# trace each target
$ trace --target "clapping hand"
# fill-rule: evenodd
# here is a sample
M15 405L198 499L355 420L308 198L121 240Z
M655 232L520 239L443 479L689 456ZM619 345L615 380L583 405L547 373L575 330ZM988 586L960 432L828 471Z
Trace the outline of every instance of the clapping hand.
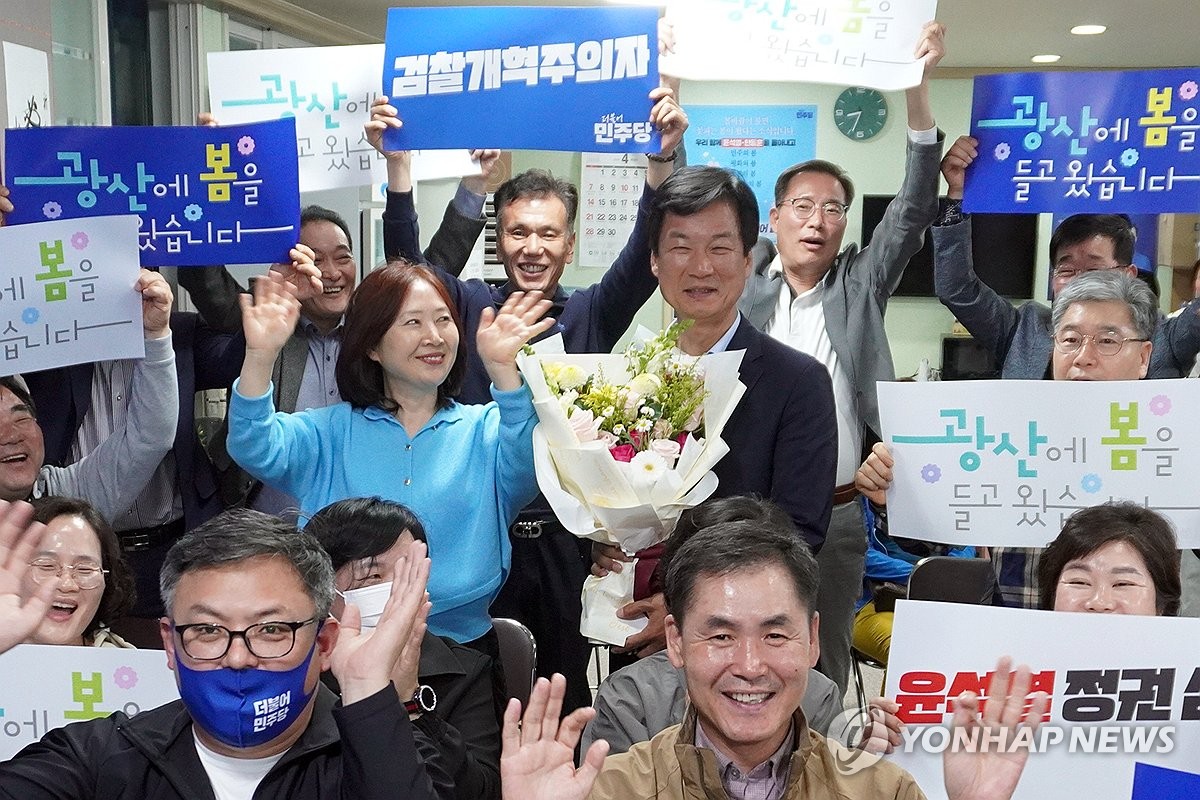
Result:
M1013 673L1011 659L1004 657L998 663L987 691L987 702L981 716L979 712L979 698L972 692L963 693L954 702L953 729L964 729L968 734L962 741L991 743L992 746L947 748L943 754L943 767L946 792L950 800L1009 800L1015 791L1029 755L1029 748L1016 741L1019 731L1026 728L1035 730L1049 707L1049 698L1043 691L1030 695L1032 672L1028 666L1019 666ZM1027 712L1024 705L1032 697L1031 706ZM960 741L960 734L955 734L955 741Z
M388 685L399 662L405 662L404 654L416 635L430 609L426 588L430 566L425 542L415 541L404 556L396 561L391 594L380 617L377 627L370 631L360 630L360 614L357 606L347 604L341 620L339 636L330 658L332 670L340 685L344 702L349 704L374 694ZM398 692L408 690L411 697L412 687L397 687Z

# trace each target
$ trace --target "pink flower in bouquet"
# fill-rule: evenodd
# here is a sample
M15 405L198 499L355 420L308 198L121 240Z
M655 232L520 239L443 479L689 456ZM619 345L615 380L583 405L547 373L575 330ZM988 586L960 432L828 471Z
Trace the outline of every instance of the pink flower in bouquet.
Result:
M592 441L598 438L598 432L600 424L600 420L595 419L594 414L589 410L574 407L568 420L568 424L581 444Z
M682 429L688 432L697 430L703 424L703 404L700 404L684 424Z
M610 447L610 453L615 460L628 463L632 461L637 452L633 445L628 443Z
M602 429L598 431L596 438L600 441L603 442L606 447L611 448L618 444L619 440L619 437L609 431L603 430Z
M680 443L670 439L655 439L650 442L648 451L654 453L659 456L667 462L668 466L674 466L675 460L679 457L682 448Z

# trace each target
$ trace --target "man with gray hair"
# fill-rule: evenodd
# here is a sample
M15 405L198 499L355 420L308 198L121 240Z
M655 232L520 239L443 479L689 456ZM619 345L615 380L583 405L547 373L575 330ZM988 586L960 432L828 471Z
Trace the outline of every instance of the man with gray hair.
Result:
M240 509L224 513L181 538L167 553L159 581L167 614L159 624L169 667L175 671L181 699L130 718L122 713L54 730L0 767L0 798L89 800L120 785L123 795L168 800L206 795L227 800L435 797L434 784L446 787L449 780L421 762L414 745L409 718L389 680L392 667L407 646L419 646L429 564L423 543L416 543L397 564L391 599L373 633L360 632L357 610L349 606L340 623L329 615L335 581L329 557L314 537L275 517ZM15 531L26 516L5 506L0 513L0 565L0 600L7 600L14 568L8 555L33 546ZM341 686L341 701L319 682L320 671L331 667ZM41 597L26 602L35 612L10 620L18 627L36 614Z
M1053 350L1050 369L1053 380L1138 380L1146 377L1150 367L1158 310L1154 295L1145 283L1121 270L1093 270L1074 278L1059 291L1051 311ZM1037 557L1041 550L1033 548L993 547L990 554L996 568L1000 591L1007 605L1038 609ZM856 484L869 499L878 504L885 503L885 493L892 481L893 458L885 445L877 444L856 475Z
M1057 295L1051 313L1054 346L1052 373L1054 380L1138 380L1147 375L1159 313L1155 298L1145 283L1121 271L1092 271L1071 281Z

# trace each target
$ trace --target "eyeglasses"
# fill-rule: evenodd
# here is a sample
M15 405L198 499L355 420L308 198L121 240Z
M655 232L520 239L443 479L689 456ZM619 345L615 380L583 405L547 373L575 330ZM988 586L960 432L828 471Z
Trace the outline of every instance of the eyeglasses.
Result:
M317 622L317 617L297 622L271 621L253 625L241 630L231 630L218 624L202 623L179 625L173 623L173 629L179 637L184 651L191 659L199 661L210 661L222 659L228 651L234 638L241 638L250 653L260 659L272 659L286 657L294 648L297 630Z
M789 205L794 216L797 220L804 220L810 218L819 206L812 200L804 197L799 197L781 201L778 206ZM845 218L849 205L834 201L828 201L820 205L823 216L830 221L840 221Z
M63 572L67 571L80 589L87 590L98 588L104 583L104 575L110 572L94 564L64 564L51 560L37 560L29 564L32 577L35 583L41 584L61 578Z
M1145 342L1150 340L1145 338L1125 337L1123 338L1104 333L1095 335L1083 334L1072 331L1063 331L1054 336L1055 348L1065 355L1075 354L1090 340L1099 354L1105 356L1116 356L1128 342Z
M1063 267L1054 268L1053 275L1056 279L1071 280L1080 275L1096 271L1105 271L1125 268L1130 265L1117 265L1083 268Z

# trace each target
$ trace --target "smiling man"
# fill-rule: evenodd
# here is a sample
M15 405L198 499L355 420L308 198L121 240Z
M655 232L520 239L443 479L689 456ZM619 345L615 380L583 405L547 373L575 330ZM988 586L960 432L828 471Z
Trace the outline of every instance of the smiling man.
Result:
M1053 333L1051 337L1052 354L1049 369L1054 380L1140 380L1148 375L1155 348L1152 341L1159 312L1155 297L1145 283L1122 270L1093 270L1071 280L1056 297L1051 314ZM1041 550L1037 548L992 547L991 557L996 569L999 587L1006 605L1029 608L1039 608L1038 559ZM892 483L894 460L885 445L877 444L856 474L857 485L869 499L878 504L885 503L885 493Z
M887 305L911 257L922 248L925 232L937 214L938 170L943 138L936 126L929 96L929 76L945 54L945 26L931 21L922 28L913 56L924 66L921 83L905 91L908 130L903 183L866 247L842 246L855 193L852 181L842 167L824 160L811 160L790 167L777 177L770 225L777 234L778 254L772 261L756 263L739 306L749 323L771 337L821 361L831 376L836 404L837 468L832 512L824 545L816 554L822 575L817 607L823 617L821 670L846 691L850 670L850 632L856 600L861 590L866 544L862 506L854 486L854 474L867 448L880 437L876 382L896 380L884 320Z
M939 299L981 344L987 347L1003 379L1043 379L1052 373L1053 325L1049 308L1032 300L1016 307L981 281L975 272L972 259L971 216L961 211L966 172L978 154L976 139L961 136L948 151L941 168L948 185L948 195L933 231L935 288ZM1111 271L1137 277L1134 261L1136 234L1127 217L1116 214L1075 214L1062 221L1051 237L1049 248L1052 278L1051 299L1056 300L1067 287L1082 276ZM1168 320L1155 308L1150 334L1154 346L1147 373L1150 378L1176 378L1188 375L1200 350L1200 299L1192 300Z
M389 679L391 667L420 625L428 567L423 544L414 545L396 568L392 598L371 635L360 634L357 614L344 616L345 628L329 616L335 582L331 562L315 538L277 519L253 511L237 510L223 513L178 541L169 551L160 578L167 614L160 626L169 666L175 672L181 700L127 718L123 712L54 730L0 766L0 798L80 800L117 796L169 800L207 796L227 800L294 798L302 800L434 798L431 768L422 764L414 745L408 715ZM320 671L331 668L340 682L341 701L318 682ZM4 543L12 541L9 523L13 510L0 507ZM8 592L12 576L0 569L0 587Z
M786 528L757 520L720 523L698 531L675 552L665 577L668 653L672 665L683 670L689 704L682 723L605 760L593 787L581 779L574 788L563 785L571 770L554 769L555 787L547 777L541 797L587 797L591 800L627 798L762 798L766 800L849 797L865 800L915 800L923 796L911 776L886 760L864 769L842 771L849 752L811 730L800 708L810 669L817 661L819 620L814 608L818 580L816 563L808 548ZM540 797L521 786L508 727L514 718L511 707L506 717L505 797ZM581 777L607 747L593 744L576 779ZM574 724L569 719L557 740L571 746ZM525 725L545 697L542 686L534 695ZM523 728L522 743L530 736Z

